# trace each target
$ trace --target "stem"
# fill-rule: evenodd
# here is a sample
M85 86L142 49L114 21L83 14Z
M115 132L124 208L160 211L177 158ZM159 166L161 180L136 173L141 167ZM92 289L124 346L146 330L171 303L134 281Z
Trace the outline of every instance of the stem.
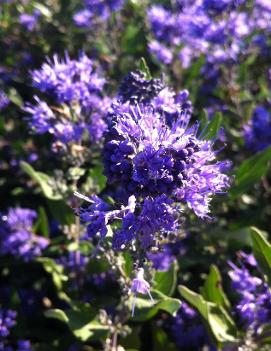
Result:
M112 339L112 351L117 351L117 332L114 332Z

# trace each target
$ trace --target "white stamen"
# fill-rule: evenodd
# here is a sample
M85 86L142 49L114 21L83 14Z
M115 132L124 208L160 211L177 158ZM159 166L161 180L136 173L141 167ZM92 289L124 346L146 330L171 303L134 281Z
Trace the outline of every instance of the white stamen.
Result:
M84 200L88 202L93 203L93 201L88 197L76 191L75 193L74 191L74 196L75 196Z

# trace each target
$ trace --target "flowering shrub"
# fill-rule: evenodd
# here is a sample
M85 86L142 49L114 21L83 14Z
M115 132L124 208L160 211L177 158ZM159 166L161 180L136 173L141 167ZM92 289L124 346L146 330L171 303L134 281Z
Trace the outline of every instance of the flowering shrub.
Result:
M271 33L271 5L265 0L162 0L74 0L68 1L2 0L0 9L0 43L3 54L0 60L0 182L1 186L0 227L0 351L74 351L93 350L116 351L130 350L151 351L253 351L270 349L271 313L270 163L271 159L270 59Z

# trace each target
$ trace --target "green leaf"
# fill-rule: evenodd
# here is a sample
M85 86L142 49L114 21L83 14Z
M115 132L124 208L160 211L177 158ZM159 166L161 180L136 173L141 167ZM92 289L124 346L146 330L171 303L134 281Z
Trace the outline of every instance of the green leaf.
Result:
M32 166L27 163L23 161L20 164L23 171L26 173L34 180L39 184L45 197L52 200L58 200L62 199L62 195L53 189L52 185L52 179L47 175L41 172L38 172L33 169Z
M105 338L109 331L109 327L99 323L94 313L94 310L88 305L84 305L86 306L81 306L81 309L71 309L64 311L56 309L49 310L45 312L45 316L49 318L53 318L57 319L66 324L67 324L72 333L79 339L84 342L90 339L98 339Z
M202 109L204 110L200 111L200 118L199 116L200 123L199 128L200 126L200 131L203 131L206 126L207 126L209 122L208 111L206 109Z
M263 273L266 277L268 281L270 286L271 286L271 244L269 244L260 230L254 227L251 227L251 234L253 245L253 252L256 259Z
M155 284L155 289L159 291L168 296L172 295L176 287L177 281L177 275L178 267L177 262L174 262L170 267L168 271L157 271L155 274L154 280Z
M47 215L43 207L39 207L38 212L39 214L38 219L34 226L34 232L38 234L41 234L46 237L49 237L49 224L48 220Z
M52 318L60 320L61 322L68 323L69 321L69 319L65 313L65 312L59 309L50 309L44 313L47 318Z
M190 86L190 90L189 88L190 94L194 87L195 87L198 80L201 75L200 71L205 62L205 60L204 55L202 55L194 62L193 62L189 69L185 71L184 76L184 86L188 87L189 86Z
M168 297L160 292L156 290L152 290L151 292L154 302L154 304L151 300L148 295L141 296L137 296L135 306L135 314L132 320L139 321L144 321L149 319L153 317L157 314L160 309L167 312L173 316L175 316L177 312L181 306L181 302L179 299ZM131 309L133 301L133 296L128 301L130 309Z
M142 56L139 63L139 69L145 74L145 78L149 80L152 78L149 67L148 66L145 59Z
M52 13L50 9L46 6L41 3L35 3L33 4L34 8L38 9L45 18L46 16L48 20L49 19L52 17Z
M152 329L153 341L153 350L158 351L176 351L176 346L172 343L174 342L170 341L169 336L162 328L160 328L155 324Z
M12 88L11 88L8 93L8 97L10 101L16 105L21 108L23 105L23 100L19 94L16 89Z
M139 324L138 326L134 325L131 329L130 333L128 333L123 337L119 341L120 345L124 348L125 351L132 350L136 350L138 351L140 349L141 341L141 336L140 338L141 331L141 327Z
M236 328L233 321L226 311L223 307L211 302L206 301L201 295L194 292L184 286L179 286L180 293L185 300L193 307L197 310L205 322L217 343L222 343L232 342L236 341Z
M94 190L94 188L98 191L96 192L100 192L105 188L106 182L106 178L103 173L103 167L101 164L97 164L97 165L89 170L89 176L91 179L91 186Z
M72 210L64 201L60 200L56 201L57 200L47 200L47 204L49 208L50 212L54 219L58 221L59 223L63 225L67 225L71 224L75 222L75 216Z
M122 253L123 263L123 268L125 273L127 277L130 277L132 273L133 269L133 260L131 254L128 252L124 252Z
M109 331L109 327L107 326L101 325L97 320L93 320L83 325L76 327L73 328L73 323L71 323L71 328L74 335L79 339L84 342L91 338L94 339L98 339L105 338Z
M271 159L271 147L269 147L262 152L258 152L257 154L246 160L242 163L236 173L235 184L230 191L233 197L237 197L252 189L253 185L259 181L267 172L269 168L269 162Z
M222 120L222 114L221 112L217 112L213 118L211 120L206 126L201 133L199 137L200 139L204 140L208 140L212 139L216 137L219 130L221 126Z
M215 265L211 265L210 272L201 291L203 298L208 301L212 302L218 305L218 306L222 306L226 308L229 308L230 306L229 302L223 290L222 285L222 281L220 273L218 269Z
M46 257L39 257L35 260L40 263L41 263L46 272L50 274L55 285L58 290L62 290L62 284L63 282L68 280L68 277L63 274L64 270L63 266L56 263L53 259Z

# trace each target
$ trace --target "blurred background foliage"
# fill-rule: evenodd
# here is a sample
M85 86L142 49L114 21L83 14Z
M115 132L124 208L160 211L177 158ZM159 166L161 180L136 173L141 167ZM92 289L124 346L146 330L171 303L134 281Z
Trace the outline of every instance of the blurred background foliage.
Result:
M29 208L38 212L32 227L32 232L47 239L49 244L38 257L26 261L19 257L8 255L0 255L0 309L17 311L16 324L8 336L0 340L2 350L29 350L15 345L18 340L30 340L33 351L69 350L154 350L270 350L271 323L264 325L256 336L241 322L235 308L239 297L231 285L229 261L238 262L241 252L254 253L260 269L255 274L270 283L271 254L270 237L270 170L271 146L257 152L246 147L243 132L244 125L250 120L257 105L270 106L270 84L268 74L270 66L270 36L268 32L265 44L268 49L266 55L257 47L240 55L238 62L231 64L213 64L208 71L218 75L205 74L206 57L202 54L185 69L177 59L169 65L159 63L149 50L148 45L153 35L147 16L147 9L155 2L147 0L127 0L121 10L113 13L106 20L100 19L96 27L83 28L75 25L73 15L83 7L81 0L23 1L1 0L0 5L0 86L10 103L0 111L0 158L1 212L4 219L9 208ZM32 101L37 90L31 85L30 71L39 68L46 58L57 54L63 58L66 52L75 59L81 51L96 59L106 74L105 94L113 98L121 81L129 72L142 67L141 57L145 59L152 76L161 78L176 90L188 89L193 106L193 121L200 121L201 130L207 125L206 136L211 139L218 134L222 150L218 158L232 160L233 184L228 194L215 198L212 204L213 222L204 222L192 214L186 217L185 225L180 235L182 246L165 272L151 270L149 278L155 305L145 295L137 298L135 318L131 318L131 297L128 292L134 272L133 259L130 253L120 253L113 255L110 249L105 248L96 254L94 242L79 239L84 230L74 213L83 202L71 195L78 189L87 194L100 193L104 188L105 182L99 150L92 147L83 164L78 166L69 156L59 157L51 150L52 137L48 135L35 135L29 128L23 108L25 102ZM207 337L200 345L179 345L171 328L177 319L176 315L182 303L192 308L197 317L179 325L182 338L203 338L195 331L191 332L191 322L202 327ZM32 31L20 24L20 14L39 12L38 22ZM159 1L161 5L169 6L168 1ZM249 35L245 40L250 43L252 39Z

